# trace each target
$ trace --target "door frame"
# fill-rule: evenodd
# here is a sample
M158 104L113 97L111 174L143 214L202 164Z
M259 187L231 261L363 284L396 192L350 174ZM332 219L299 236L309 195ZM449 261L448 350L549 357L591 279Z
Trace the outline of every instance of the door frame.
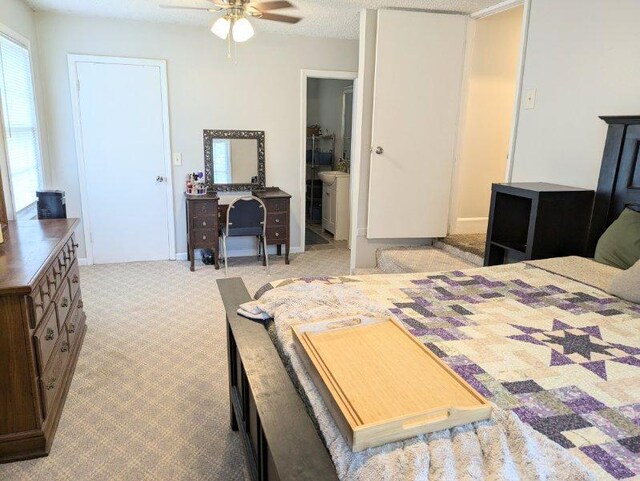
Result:
M306 248L306 234L305 230L306 224L306 138L307 116L307 80L311 78L337 80L350 80L354 82L354 87L358 77L358 73L354 71L326 70L301 69L300 74L300 150L299 152L300 164L300 214L300 252L305 252ZM353 179L350 179L350 192L353 185ZM354 145L352 139L352 162L353 158ZM350 215L350 225L354 220L353 215ZM353 214L353 207L355 206L350 205L350 213ZM352 101L355 103L355 96Z
M68 54L68 66L71 96L74 131L80 190L83 229L86 255L86 265L94 264L91 236L90 213L90 205L88 197L88 187L86 181L86 173L84 151L82 140L82 125L80 112L79 85L77 70L77 63L92 63L115 64L158 67L160 71L161 95L163 115L163 140L164 146L163 153L166 179L167 209L167 225L169 245L169 260L176 260L175 224L173 190L169 106L168 99L167 65L165 60L73 54Z

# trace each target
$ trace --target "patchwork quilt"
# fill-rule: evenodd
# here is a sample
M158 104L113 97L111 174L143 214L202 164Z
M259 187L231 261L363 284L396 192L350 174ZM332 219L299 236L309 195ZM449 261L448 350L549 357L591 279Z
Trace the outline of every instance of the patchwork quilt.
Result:
M443 273L309 278L284 280L267 285L257 294L257 298L273 288L302 284L355 286L367 302L382 306L398 318L413 335L417 337L479 392L505 411L515 413L520 420L579 459L590 472L602 479L628 479L640 476L640 306L618 299L598 289L530 265L521 264Z

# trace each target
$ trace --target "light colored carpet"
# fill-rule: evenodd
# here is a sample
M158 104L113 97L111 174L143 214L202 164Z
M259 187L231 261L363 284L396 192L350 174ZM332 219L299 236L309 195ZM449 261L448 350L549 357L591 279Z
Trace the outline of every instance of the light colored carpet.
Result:
M51 454L46 458L0 465L0 479L5 480L209 480L230 481L248 479L240 435L229 430L225 319L222 305L215 280L224 277L224 269L217 271L207 265L191 273L186 262L147 262L81 267L81 282L87 315L88 331ZM348 274L349 250L331 249L292 256L290 266L285 266L282 258L273 257L270 275L254 258L231 259L230 276L242 276L251 294L269 280L302 276Z
M460 270L476 267L473 263L437 248L429 246L421 246L417 247L406 247L383 249L378 250L377 255L377 268L386 273L430 272Z

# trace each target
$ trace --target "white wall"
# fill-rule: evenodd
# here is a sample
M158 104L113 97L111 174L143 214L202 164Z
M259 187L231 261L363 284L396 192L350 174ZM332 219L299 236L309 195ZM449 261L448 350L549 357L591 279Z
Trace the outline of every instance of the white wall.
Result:
M640 0L532 0L530 23L523 84L523 91L538 89L535 110L520 109L512 181L545 181L593 189L597 183L606 133L606 125L598 115L640 114L640 30L637 25L640 14Z
M45 94L50 126L51 152L55 187L66 190L69 216L80 216L81 212L67 64L67 53L166 59L168 63L172 150L183 154L183 166L173 168L177 253L186 252L185 215L183 195L183 178L190 172L203 169L202 129L264 130L266 139L266 184L278 186L293 195L291 227L292 246L297 249L300 244L300 150L300 69L356 70L358 50L355 41L257 33L255 37L245 44L239 45L235 62L226 59L226 43L218 39L205 28L69 16L40 12L36 16L41 46L42 70L47 79ZM234 248L241 249L244 245L239 244Z
M29 42L32 65L34 88L38 108L39 126L41 141L41 152L43 164L43 172L45 187L50 177L48 157L47 130L45 120L41 78L39 66L39 45L34 11L22 0L0 0L0 23ZM4 189L6 203L9 217L12 218L12 203L10 194L7 165L5 155L4 136L0 134L0 167ZM0 130L2 129L0 121Z
M505 181L506 168L514 106L520 53L523 7L519 6L506 11L470 22L470 34L468 40L466 64L467 69L462 122L459 135L461 144L455 175L452 209L451 233L481 232L486 231L492 183Z

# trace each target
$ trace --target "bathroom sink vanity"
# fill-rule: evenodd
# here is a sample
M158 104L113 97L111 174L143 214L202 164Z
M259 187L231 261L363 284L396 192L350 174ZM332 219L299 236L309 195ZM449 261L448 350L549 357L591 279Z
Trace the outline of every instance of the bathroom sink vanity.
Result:
M349 188L350 176L348 173L337 171L327 171L317 173L323 184L322 221L323 229L333 234L335 240L347 240L349 236Z

